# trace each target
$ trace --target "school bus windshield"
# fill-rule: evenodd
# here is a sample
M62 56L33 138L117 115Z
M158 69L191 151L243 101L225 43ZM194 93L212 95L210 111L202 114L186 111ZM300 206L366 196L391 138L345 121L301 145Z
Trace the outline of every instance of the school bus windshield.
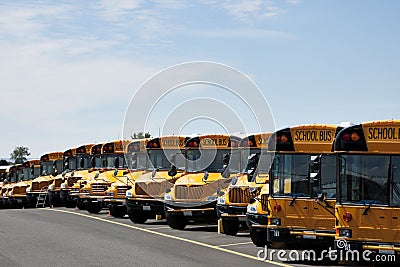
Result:
M232 151L229 149L216 149L218 150L210 149L205 149L201 150L195 149L188 149L186 153L187 161L187 166L186 170L189 172L197 172L201 171L216 172L222 172L224 169L224 165L226 165L226 161L224 164L224 157L226 158L227 155L229 155L230 161L230 170L238 172L239 170L239 160L238 153L233 153L233 155L229 154Z
M380 204L387 205L389 200L388 190L390 158L390 155L355 155L341 155L340 182L340 202L343 203L366 204ZM400 166L399 157L393 156L392 171L394 185L393 190L392 201L399 205L400 193L397 187L400 181L400 175L394 167Z
M102 157L105 163L104 167L107 168L122 168L127 167L124 156L123 155L115 154L109 154L107 155L103 155Z
M55 162L51 161L47 161L41 162L42 174L43 175L47 175L52 174L55 170L59 171L59 172L63 170L63 161L61 160L56 160Z
M90 156L88 155L78 155L76 159L77 167L76 169L81 170L88 169L90 166L91 165L90 160Z
M151 162L152 168L159 170L167 170L171 168L172 163L174 164L177 169L184 169L185 164L183 160L178 160L183 157L176 157L176 150L164 149L153 149L147 151L150 162ZM169 158L175 162L170 162L170 161L167 157L169 154Z
M323 193L326 194L327 198L334 198L336 194L336 156L327 154L325 155L298 154L278 154L274 156L274 161L271 168L272 172L271 178L272 182L272 195L279 196L306 197L315 197L319 194Z

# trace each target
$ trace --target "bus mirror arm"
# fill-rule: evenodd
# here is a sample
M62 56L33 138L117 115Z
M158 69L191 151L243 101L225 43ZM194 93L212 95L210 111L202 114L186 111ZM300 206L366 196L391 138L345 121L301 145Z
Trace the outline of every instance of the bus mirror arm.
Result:
M365 208L362 213L362 215L367 215L369 210L370 210L371 206L372 206L372 202L370 202Z

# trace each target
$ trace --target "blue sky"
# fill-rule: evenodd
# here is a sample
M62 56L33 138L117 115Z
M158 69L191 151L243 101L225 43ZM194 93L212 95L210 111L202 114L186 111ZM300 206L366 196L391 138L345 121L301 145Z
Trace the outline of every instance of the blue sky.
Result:
M0 1L0 83L1 87L0 110L2 125L0 157L8 157L14 147L22 145L30 148L33 158L50 151L62 151L86 143L106 141L121 137L123 118L132 95L147 78L169 66L190 61L214 61L232 66L252 78L262 91L270 105L277 128L305 123L339 123L343 121L358 122L381 119L398 119L400 90L400 18L400 1L323 1L290 0L252 1L241 0L227 1L208 0L200 1L119 1ZM193 124L193 133L198 130Z

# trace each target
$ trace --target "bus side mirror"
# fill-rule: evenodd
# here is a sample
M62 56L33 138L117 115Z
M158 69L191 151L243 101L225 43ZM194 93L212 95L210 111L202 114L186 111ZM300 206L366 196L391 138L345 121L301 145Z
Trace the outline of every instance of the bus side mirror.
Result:
M118 171L119 170L115 169L113 175L115 178L118 174Z
M172 165L170 170L168 171L168 175L172 177L174 177L177 173L177 169L175 165Z
M84 159L81 157L79 162L80 166L80 168L84 168Z
M203 182L206 182L209 176L209 173L206 171L204 174L203 178L202 179Z
M120 166L119 162L120 163L119 157L115 157L114 160L114 162L115 168L119 168L119 164Z

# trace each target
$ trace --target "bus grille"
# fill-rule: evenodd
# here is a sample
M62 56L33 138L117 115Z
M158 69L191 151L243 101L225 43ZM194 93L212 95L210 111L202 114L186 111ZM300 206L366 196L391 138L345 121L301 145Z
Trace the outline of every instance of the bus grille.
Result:
M117 186L117 196L121 197L125 197L126 193L126 191L130 189L132 187L128 186Z
M60 188L62 181L62 179L55 179L55 188Z
M229 201L232 203L248 204L250 199L250 198L255 197L259 194L260 190L258 188L252 192L250 191L248 187L246 188L234 187L236 188L231 188L229 191Z
M49 181L43 181L39 182L35 181L36 182L32 182L32 187L31 191L39 191L44 187L48 187L49 185Z
M165 181L160 181L147 183L143 182L136 182L135 187L135 194L138 196L149 196L158 197L163 195L166 191L168 184L167 186L167 181L163 180Z
M13 195L18 195L25 194L26 192L26 186L16 186L18 187L13 187Z
M268 194L262 194L261 196L261 200L262 210L264 211L268 211Z
M200 185L195 185L189 186L183 185L179 185L175 187L175 195L176 199L198 200L203 200L209 196L211 196L215 194L217 190L217 185L213 183L212 184Z
M108 187L107 184L103 184L103 183L101 184L92 184L92 194L95 195L104 195L104 194Z

